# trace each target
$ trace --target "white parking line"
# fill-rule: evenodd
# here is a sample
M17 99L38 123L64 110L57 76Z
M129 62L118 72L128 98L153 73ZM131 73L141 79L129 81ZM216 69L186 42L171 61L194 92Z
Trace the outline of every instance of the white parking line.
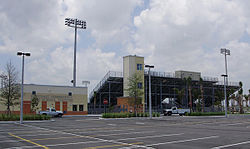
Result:
M182 135L185 133L181 133L177 134L173 134L161 135L150 136L142 137L129 138L121 139L117 139L116 141L128 140L139 139L151 138L162 137L171 136Z
M230 147L244 144L250 144L250 141L247 141L243 142L232 144L220 146L214 147L210 149L218 149Z
M113 126L117 126L117 124L108 124L106 125Z
M232 126L237 125L246 124L250 122L245 122L243 123L238 123L226 124L221 124L221 126Z
M3 140L5 141L0 141L0 143L5 143L16 142L20 142L24 140L16 141L18 140Z
M136 122L136 124L140 125L144 125L145 123L140 122Z
M36 126L28 125L24 124L20 124L27 127L31 127L35 128L49 131L54 132L60 132L62 134L66 134L74 136L84 137L89 139L93 139L101 142L108 142L118 144L128 145L128 146L137 148L139 147L144 148L148 148L148 147L140 145L141 146L137 145L133 145L128 143L116 141L114 140L109 140L93 137L89 136L85 136L72 133L62 131L58 131L47 129L49 128L44 128ZM65 144L53 144L53 145L54 146L65 145L69 145L73 143L67 143ZM52 146L52 145L44 145L45 146ZM32 146L27 147L29 148ZM155 131L150 131L153 132ZM145 133L147 132L142 132ZM96 141L91 141L94 142ZM75 142L78 143L80 142ZM19 147L22 148L24 147Z
M158 143L154 144L146 145L148 147L152 146L156 146L166 144L171 144L178 143L189 142L194 141L208 139L217 138L220 136L211 136L207 137L204 137L191 139L181 140L172 141L168 142Z
M99 137L100 136L109 136L120 135L133 134L138 134L143 133L141 134L148 133L152 133L156 131L145 131L143 132L137 132L123 133L114 134L100 135L95 135Z

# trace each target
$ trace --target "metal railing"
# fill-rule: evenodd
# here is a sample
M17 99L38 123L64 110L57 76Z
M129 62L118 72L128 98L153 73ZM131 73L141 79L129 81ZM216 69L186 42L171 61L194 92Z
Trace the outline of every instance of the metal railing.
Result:
M216 77L212 77L204 76L202 77L203 81L209 81L218 82L218 78Z
M122 78L123 77L123 73L121 72L112 71L108 71L107 73L103 78L96 86L91 92L89 96L89 100L94 94L94 92L99 90L107 80L109 77L118 77Z
M237 82L228 82L228 86L239 86L239 83ZM218 85L224 85L224 81L219 81L215 84Z
M175 77L174 73L168 72L164 72L150 71L152 77L153 76L158 77L162 77L175 78ZM148 75L148 71L146 70L144 70L144 74Z

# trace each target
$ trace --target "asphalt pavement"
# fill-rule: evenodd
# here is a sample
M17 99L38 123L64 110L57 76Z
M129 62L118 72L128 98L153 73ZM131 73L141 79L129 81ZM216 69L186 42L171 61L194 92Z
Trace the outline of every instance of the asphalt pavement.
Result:
M169 116L163 116L151 119L147 118L106 119L103 119L98 116L71 117L55 118L51 121L42 122L24 122L24 124L19 124L18 122L6 123L0 123L0 149L7 149L32 148L57 149L66 148L73 149L81 149L85 148L89 149L110 148L152 148L163 149L167 148L182 149L206 149L235 148L250 149L250 115L245 116L230 116L226 118L222 116L204 117Z

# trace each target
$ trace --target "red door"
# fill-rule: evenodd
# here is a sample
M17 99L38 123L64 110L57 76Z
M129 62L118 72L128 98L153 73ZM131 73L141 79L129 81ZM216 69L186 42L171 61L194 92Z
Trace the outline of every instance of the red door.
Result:
M55 103L55 109L58 111L60 111L60 102L58 101L56 102Z
M47 101L42 101L42 111L46 111L47 109Z
M23 101L23 113L26 114L31 113L31 101Z
M67 111L67 101L63 101L63 112L66 113Z

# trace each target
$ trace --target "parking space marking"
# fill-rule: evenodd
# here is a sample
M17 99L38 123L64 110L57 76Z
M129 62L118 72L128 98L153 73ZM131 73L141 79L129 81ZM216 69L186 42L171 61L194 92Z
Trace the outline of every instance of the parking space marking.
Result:
M143 142L134 142L136 143L122 144L108 145L101 146L89 147L83 149L93 149L106 148L113 147L124 146L128 146L140 144L143 144Z
M156 131L145 131L143 132L137 132L123 133L114 134L100 135L94 135L91 137L96 137L99 136L97 137L102 136L109 136L120 135L133 134L147 133L152 133Z
M226 148L230 147L235 146L246 144L250 144L250 141L247 141L243 142L232 144L220 146L214 147L210 149L217 149Z
M22 140L3 140L5 141L0 141L0 143L6 143L17 142L24 141Z
M48 131L36 131L32 130L34 131L24 131L22 132L18 131L20 132L15 132L15 134L33 134L39 132L50 132ZM6 134L6 132L0 132L0 134Z
M136 124L140 125L144 125L145 123L140 122L136 122Z
M242 123L237 123L225 124L221 124L221 126L231 126L245 124L249 124L250 122L244 122Z
M54 139L52 140L59 139L72 138L85 138L88 136L76 136L72 137L73 136L69 137L61 137L47 138L34 139L30 139L35 141L44 140L51 140Z
M181 140L179 140L167 142L158 143L154 144L146 145L148 147L161 145L170 144L179 143L188 142L200 140L209 139L217 138L220 136L210 136L208 137L204 137L191 139Z
M75 136L83 136L81 135L80 135L72 133L62 131L58 131L47 129L49 128L44 128L36 126L28 125L24 124L20 124L27 127L31 127L39 129L46 130L53 132L61 132L61 134L67 134ZM128 144L130 143L126 143L113 140L108 140L94 137L90 136L86 136L86 138L93 139L103 142L109 142L119 144ZM55 146L64 145L77 144L75 143L67 143L66 144L62 144L48 145L45 146ZM133 147L138 147L138 145L130 145ZM147 148L146 146L141 146L140 144L140 147ZM98 142L96 141L92 141L93 142ZM156 131L152 131L150 132L154 132ZM88 142L89 144L91 141ZM77 142L77 143L82 144L78 142ZM87 143L85 142L84 142L83 143ZM144 131L143 133L145 133Z
M117 139L116 141L128 140L139 139L152 138L160 137L173 136L182 135L185 133L181 133L177 134L173 134L161 135L150 136L142 137L129 138L121 139Z
M37 143L31 141L27 139L22 138L11 133L8 133L9 135L14 137L25 141L38 146L44 148L44 149L48 149L48 147L41 145Z

